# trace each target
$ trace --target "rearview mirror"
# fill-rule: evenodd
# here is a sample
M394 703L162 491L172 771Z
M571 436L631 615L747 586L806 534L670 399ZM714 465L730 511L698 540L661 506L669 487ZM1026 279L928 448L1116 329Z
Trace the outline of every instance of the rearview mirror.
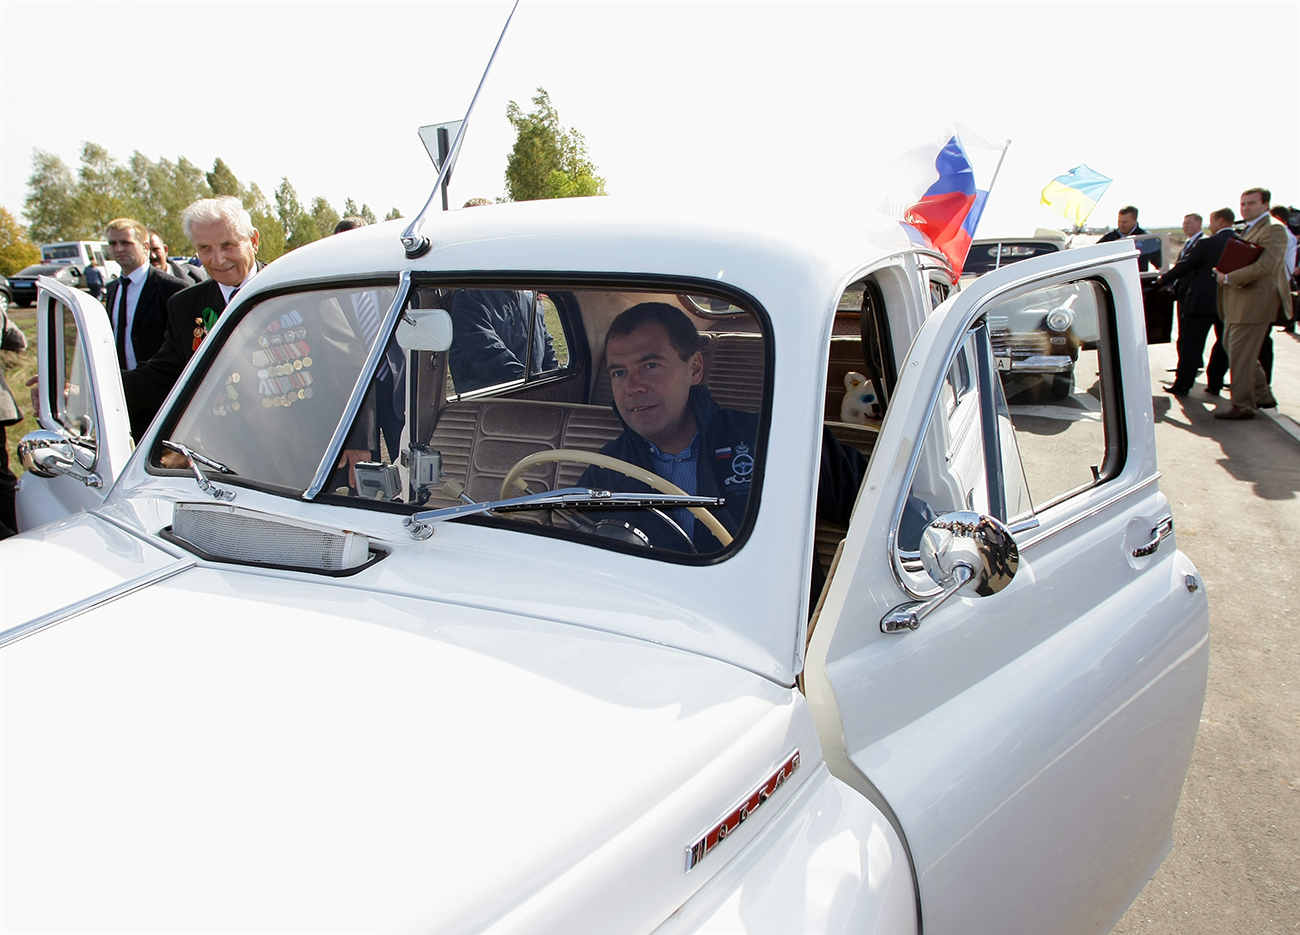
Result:
M406 309L397 325L395 337L399 346L408 351L422 351L439 352L447 350L452 345L453 329L450 313L443 309Z

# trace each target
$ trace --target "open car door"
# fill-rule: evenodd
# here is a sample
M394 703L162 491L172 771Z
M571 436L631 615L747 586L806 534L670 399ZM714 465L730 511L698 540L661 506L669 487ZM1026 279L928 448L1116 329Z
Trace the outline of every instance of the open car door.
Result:
M1206 685L1209 610L1194 567L1174 544L1168 501L1159 491L1140 285L1130 244L1117 243L1051 254L988 273L935 310L911 344L809 646L804 679L830 769L882 807L906 843L917 883L920 923L925 933L1108 932L1170 850L1174 814L1194 743ZM1100 345L1079 358L1079 390L1061 400L1044 399L996 368L986 322L1012 303L1041 308L1045 316L1096 312Z
M38 280L38 418L41 428L20 440L19 453L26 469L15 499L19 531L25 531L78 511L99 507L133 449L112 329L104 307L92 297L46 276Z

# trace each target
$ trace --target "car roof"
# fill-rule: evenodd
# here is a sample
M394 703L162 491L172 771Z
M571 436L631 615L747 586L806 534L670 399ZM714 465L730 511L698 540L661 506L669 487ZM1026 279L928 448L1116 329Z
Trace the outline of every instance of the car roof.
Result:
M755 209L741 205L696 203L668 206L601 197L491 205L431 214L422 232L433 244L427 255L408 261L399 238L410 219L387 222L327 237L276 259L256 280L257 292L299 282L412 271L497 274L520 273L575 273L691 277L751 291L795 278L831 288L840 285L847 272L897 254L919 249L897 220L868 212L847 216L828 210Z

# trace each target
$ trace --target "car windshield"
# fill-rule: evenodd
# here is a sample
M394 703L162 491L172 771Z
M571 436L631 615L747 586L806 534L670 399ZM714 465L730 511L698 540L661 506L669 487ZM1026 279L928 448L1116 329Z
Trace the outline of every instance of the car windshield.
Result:
M225 481L292 495L419 513L576 487L591 495L536 499L502 510L467 510L454 521L495 524L661 554L708 555L725 550L750 522L750 489L761 478L763 406L769 358L761 315L730 296L708 295L695 282L673 291L650 292L536 283L414 284L384 338L354 416L349 415L349 400L399 290L395 279L382 284L354 284L274 296L238 310L239 320L211 340L218 341L161 436L229 467ZM447 350L403 350L431 345L404 339L402 327L433 318L450 325ZM326 468L321 466L337 429L342 437ZM153 470L165 464L161 447L153 452ZM648 494L642 498L604 497L606 492Z

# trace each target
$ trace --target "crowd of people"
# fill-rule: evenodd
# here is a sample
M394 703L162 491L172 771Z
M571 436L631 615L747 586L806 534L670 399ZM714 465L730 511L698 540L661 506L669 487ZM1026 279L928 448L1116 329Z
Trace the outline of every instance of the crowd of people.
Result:
M1239 222L1232 209L1225 206L1210 213L1208 234L1199 213L1188 213L1182 225L1187 238L1176 263L1160 277L1159 285L1175 289L1178 313L1177 365L1174 380L1163 389L1178 398L1191 393L1197 376L1204 369L1207 393L1215 397L1230 388L1230 404L1215 411L1216 420L1245 420L1254 418L1259 410L1277 406L1271 387L1273 355L1272 329L1295 330L1297 237L1288 227L1289 210L1271 205L1271 191L1256 187L1241 193ZM1136 226L1137 210L1131 206L1120 210L1118 230L1102 240L1144 232ZM1216 336L1207 364L1205 347L1210 331ZM1234 240L1250 246L1242 249Z

